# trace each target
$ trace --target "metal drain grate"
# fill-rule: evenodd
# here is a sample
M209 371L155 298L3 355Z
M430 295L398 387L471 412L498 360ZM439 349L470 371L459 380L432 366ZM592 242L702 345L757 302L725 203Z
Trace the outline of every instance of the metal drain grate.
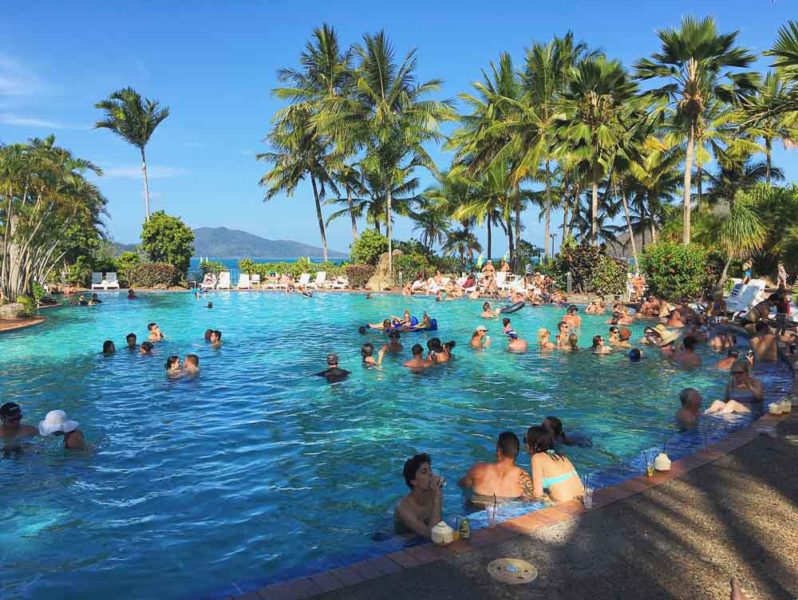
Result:
M538 571L536 567L525 561L513 558L503 558L492 561L487 568L489 574L494 580L512 585L525 584L534 581L538 576Z

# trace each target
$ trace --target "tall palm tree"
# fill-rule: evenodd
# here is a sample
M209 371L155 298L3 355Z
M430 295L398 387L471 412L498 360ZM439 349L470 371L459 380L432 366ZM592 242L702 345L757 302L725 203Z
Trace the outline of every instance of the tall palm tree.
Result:
M482 247L473 232L465 228L461 229L453 230L447 233L445 242L442 249L445 256L459 256L462 265L465 265L467 256L469 262L474 262L474 252L482 252Z
M105 118L95 123L94 129L102 128L111 130L127 142L139 149L141 155L145 197L145 220L149 220L150 212L150 199L145 148L158 125L169 116L169 107L160 108L158 100L144 99L134 90L128 87L114 92L106 99L95 104L96 108L105 111Z
M411 213L410 217L415 222L414 231L420 231L420 240L429 253L435 244L442 244L446 241L450 226L450 219L442 211L430 208L428 205L421 205L419 210Z
M637 86L629 77L619 61L609 60L603 57L589 57L580 61L572 71L572 76L562 102L563 116L558 119L558 131L560 138L557 154L567 154L586 171L592 190L592 204L589 212L593 221L591 229L591 243L596 246L598 240L599 196L599 184L617 155L626 145L626 140L633 136L638 123L634 109Z
M676 122L680 124L687 141L685 159L683 201L683 243L690 244L691 188L692 165L699 119L712 99L717 98L724 102L735 103L756 88L757 78L754 72L731 72L726 69L745 69L756 59L749 51L736 45L737 31L719 35L714 19L707 17L701 20L688 16L683 18L680 29L659 30L658 35L662 43L661 51L653 54L650 59L642 59L635 64L637 77L642 80L664 79L667 83L650 93L656 97L666 98L674 109Z

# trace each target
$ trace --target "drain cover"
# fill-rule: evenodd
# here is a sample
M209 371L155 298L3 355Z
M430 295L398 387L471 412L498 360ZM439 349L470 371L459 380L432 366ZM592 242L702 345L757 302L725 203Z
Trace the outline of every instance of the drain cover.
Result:
M489 564L487 570L491 577L499 582L516 585L529 583L535 580L538 576L538 569L531 564L523 560L512 558L502 558L493 561Z

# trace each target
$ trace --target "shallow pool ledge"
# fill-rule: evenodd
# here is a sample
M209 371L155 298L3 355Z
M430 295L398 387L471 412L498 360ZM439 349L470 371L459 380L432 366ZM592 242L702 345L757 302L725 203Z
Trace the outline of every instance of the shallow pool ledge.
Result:
M0 320L0 333L14 331L38 325L44 322L46 318L42 316L31 317L33 318L19 319L4 319Z
M529 535L543 528L576 519L587 511L579 501L570 501L534 511L503 522L492 528L474 530L469 541L460 540L444 547L439 547L429 543L406 548L400 551L311 575L269 585L258 590L235 596L229 596L227 600L299 600L351 586L366 581L505 541L519 535ZM592 510L602 508L668 482L716 460L745 445L761 434L769 435L779 422L789 419L798 419L798 408L794 403L792 412L779 415L765 414L747 427L733 432L701 451L674 461L669 472L656 472L651 478L643 474L619 484L595 490Z

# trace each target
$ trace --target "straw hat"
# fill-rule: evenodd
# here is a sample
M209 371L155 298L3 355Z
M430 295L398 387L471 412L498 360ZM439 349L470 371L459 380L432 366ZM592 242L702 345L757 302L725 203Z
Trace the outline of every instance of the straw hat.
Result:
M672 343L676 341L679 337L677 333L669 331L664 332L666 333L660 335L660 341L658 345L661 347Z
M657 324L653 329L654 332L661 337L663 337L671 333L667 328L666 326L662 324Z
M44 420L39 422L39 434L45 437L57 432L69 433L77 429L79 424L78 422L68 419L66 413L60 409L48 412Z

